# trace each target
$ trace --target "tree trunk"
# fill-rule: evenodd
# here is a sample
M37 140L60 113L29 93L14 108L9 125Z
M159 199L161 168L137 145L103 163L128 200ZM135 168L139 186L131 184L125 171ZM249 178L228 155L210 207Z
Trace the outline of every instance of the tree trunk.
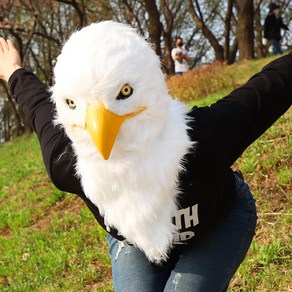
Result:
M162 25L160 21L160 14L157 8L155 0L145 0L145 6L147 11L149 15L148 29L149 33L150 42L154 44L155 46L155 51L157 55L161 57L161 44L160 40L162 29Z
M256 0L256 5L254 15L255 23L256 41L256 51L257 57L262 58L265 56L264 51L264 47L262 41L262 31L261 18L260 9L260 5L262 2L262 0Z
M254 11L253 0L236 0L238 15L238 27L237 32L238 40L239 58L240 60L247 59L254 59L254 29L253 25L254 15Z
M237 37L236 37L231 48L230 47L230 51L228 59L228 64L233 64L236 60L236 56L238 49L238 41Z
M230 54L230 38L231 24L232 10L234 2L234 0L228 0L227 10L224 21L225 25L224 36L225 40L224 49L224 60L226 60L229 64Z

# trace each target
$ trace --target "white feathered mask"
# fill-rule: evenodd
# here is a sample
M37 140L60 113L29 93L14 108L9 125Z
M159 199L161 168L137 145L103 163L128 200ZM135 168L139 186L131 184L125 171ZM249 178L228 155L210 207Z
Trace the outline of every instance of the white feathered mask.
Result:
M177 209L176 203L178 194L177 185L178 174L182 167L182 159L191 145L187 131L185 106L175 101L168 95L163 74L160 67L160 63L151 46L129 26L111 21L105 21L90 25L73 34L65 44L55 66L55 84L52 89L52 98L56 105L56 123L62 125L72 142L77 158L76 172L80 177L85 194L99 209L107 226L116 228L128 240L142 250L151 261L158 262L166 259L176 229L171 220Z

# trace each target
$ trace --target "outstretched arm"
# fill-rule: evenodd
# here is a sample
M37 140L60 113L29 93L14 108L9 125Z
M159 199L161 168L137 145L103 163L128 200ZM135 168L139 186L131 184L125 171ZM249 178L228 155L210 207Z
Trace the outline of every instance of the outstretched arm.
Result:
M53 182L59 189L69 192L83 194L79 181L75 175L75 170L74 166L76 162L76 158L72 149L71 142L62 129L54 126L53 122L55 109L53 104L50 99L50 93L48 87L44 84L33 74L21 68L21 62L19 54L11 41L0 38L0 78L8 82L10 87L10 90L20 107L25 114L28 121L38 136L45 164L47 171Z
M246 84L232 92L227 96L211 106L202 108L193 108L191 114L196 117L193 128L203 129L198 134L194 131L194 140L201 141L201 148L205 159L219 168L222 167L230 166L238 159L245 149L264 133L276 120L288 110L291 105L292 99L292 52L286 55L277 59L264 67L262 71L252 77Z
M50 93L46 85L41 82L35 75L21 68L21 63L19 55L17 51L10 40L5 41L3 38L0 38L0 78L8 82L10 86L10 90L13 95L20 106L37 135L41 146L43 157L48 174L57 188L64 191L77 194L83 199L100 224L106 229L102 218L97 207L86 197L81 187L80 180L76 177L75 172L76 157L72 148L71 142L62 129L53 125L54 113L55 109L53 104L50 99Z
M282 29L289 30L289 28L283 21L282 16L280 19L280 24Z

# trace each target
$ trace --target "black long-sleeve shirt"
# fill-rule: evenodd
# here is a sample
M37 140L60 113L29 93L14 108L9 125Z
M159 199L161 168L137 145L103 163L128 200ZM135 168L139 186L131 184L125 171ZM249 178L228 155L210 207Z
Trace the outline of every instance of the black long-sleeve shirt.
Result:
M284 23L282 17L277 17L275 14L271 13L266 17L264 25L264 37L268 39L275 39L279 41L280 41L281 37L281 28L285 30L289 30L288 26L285 24Z
M292 99L292 52L270 63L259 73L255 75L243 86L209 107L195 107L188 113L191 117L189 135L192 141L196 141L196 149L185 156L185 163L186 171L181 173L179 179L179 185L181 192L178 203L179 207L178 215L172 219L181 232L177 241L187 240L193 237L198 238L209 230L229 210L235 194L234 177L231 167L247 147L261 135L290 107ZM85 202L101 225L107 229L97 207L85 196L78 178L75 174L76 158L72 149L71 142L62 129L53 125L54 106L50 99L49 89L33 74L21 68L14 72L9 81L10 89L37 135L39 139L46 168L51 179L58 189L79 195ZM109 233L119 239L124 239L112 228Z

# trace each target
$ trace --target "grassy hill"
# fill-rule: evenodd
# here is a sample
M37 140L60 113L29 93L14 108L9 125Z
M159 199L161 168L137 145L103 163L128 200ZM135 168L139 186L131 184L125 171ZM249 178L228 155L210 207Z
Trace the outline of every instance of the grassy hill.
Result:
M112 291L110 266L105 239L105 233L97 224L92 215L77 196L61 192L54 188L46 174L36 137L31 134L0 146L0 291ZM229 291L291 291L292 275L292 229L292 202L291 198L292 182L292 135L291 123L292 113L291 108L279 121L247 150L234 167L241 169L257 200L258 218L257 234L247 257L232 281ZM168 82L171 93L192 104L203 105L209 104L230 92L232 88L239 86L271 59L241 62L231 66L224 66L217 64L208 67L197 69L188 76L170 78ZM188 96L196 96L195 100L191 100ZM192 88L195 79L197 85Z

